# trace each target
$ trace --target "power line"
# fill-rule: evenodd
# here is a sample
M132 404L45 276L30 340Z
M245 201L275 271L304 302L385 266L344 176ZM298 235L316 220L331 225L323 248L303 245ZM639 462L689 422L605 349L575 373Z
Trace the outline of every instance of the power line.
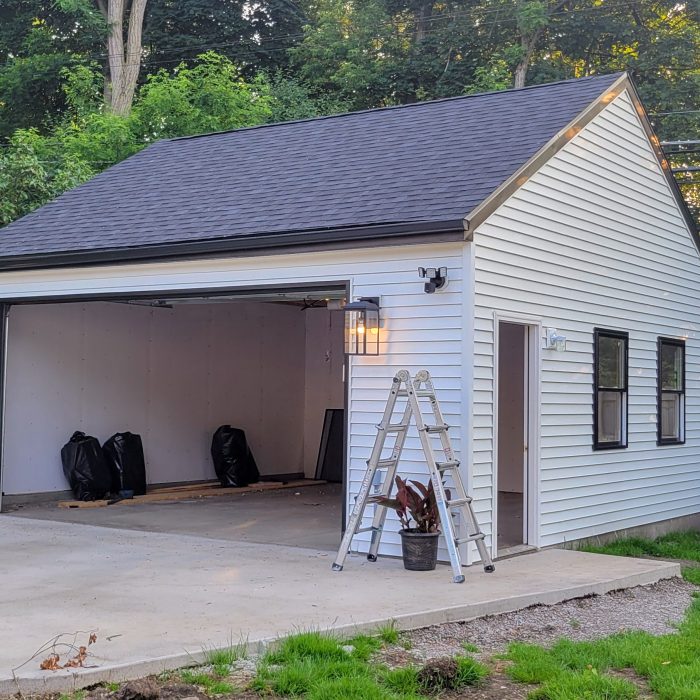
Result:
M222 43L211 43L192 46L173 47L145 55L143 49L138 52L139 61L125 61L121 64L125 67L153 63L166 64L179 63L183 61L182 57L172 60L159 60L156 56L165 56L175 53L199 51L214 49L232 48L241 46L241 41ZM498 17L498 13L508 8L489 8L449 13L443 15L426 18L424 22L442 22L464 18L483 19L484 15L495 14L494 21L487 24L492 28L497 25L517 24L517 17ZM635 0L620 0L597 6L577 9L562 9L550 14L549 17L595 14L603 17L614 14L615 10L636 5ZM265 48L264 44L252 42L244 47L253 50L258 49L267 53L289 50L288 46L276 48ZM269 38L271 42L291 41L304 39L308 34L296 33ZM76 54L85 59L108 59L118 54L100 53ZM435 34L442 31L441 29L426 29L423 34ZM395 27L395 23L390 20L382 25L387 29ZM679 70L694 70L698 67L692 66ZM5 61L0 67L10 65L12 61ZM137 51L124 54L125 56L136 55ZM383 39L382 35L375 35L374 39ZM665 70L674 70L674 67L669 67ZM517 5L513 4L512 9L517 9Z

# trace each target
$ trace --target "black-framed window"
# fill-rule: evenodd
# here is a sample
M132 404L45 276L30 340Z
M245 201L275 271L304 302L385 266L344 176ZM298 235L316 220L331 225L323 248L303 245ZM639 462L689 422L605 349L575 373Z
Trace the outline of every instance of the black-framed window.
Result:
M629 335L625 332L600 329L594 329L594 402L593 449L610 449L627 447L628 398L628 353Z
M685 437L685 341L677 339L659 337L657 344L657 444L661 445L672 444L683 444Z

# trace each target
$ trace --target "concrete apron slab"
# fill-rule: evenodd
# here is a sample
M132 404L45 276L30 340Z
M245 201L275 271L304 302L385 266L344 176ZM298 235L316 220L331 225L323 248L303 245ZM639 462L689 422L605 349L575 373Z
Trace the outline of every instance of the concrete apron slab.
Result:
M204 661L204 650L245 641L252 649L267 645L297 630L333 630L344 635L373 630L380 624L395 619L399 628L407 629L516 610L535 604L552 604L576 597L655 582L681 573L677 564L551 549L499 562L493 575L476 566L465 569L466 583L452 584L449 567L441 566L434 572L406 572L399 561L384 558L373 564L360 555L350 556L342 573L331 572L332 553L291 547L233 542L178 535L120 530L1 516L0 521L0 694L65 691L109 680L125 680ZM91 647L93 668L74 671L45 672L38 669L44 655L32 658L37 649L58 634L78 632L79 645L90 630L97 633L99 642Z

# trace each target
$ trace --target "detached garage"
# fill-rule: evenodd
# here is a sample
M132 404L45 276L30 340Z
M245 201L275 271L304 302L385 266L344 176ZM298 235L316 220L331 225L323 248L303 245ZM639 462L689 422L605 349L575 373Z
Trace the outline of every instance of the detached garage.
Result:
M143 437L149 485L197 484L215 478L209 450L213 430L225 423L244 429L264 480L314 478L327 442L326 411L343 416L334 468L341 481L324 491L292 490L285 500L270 493L196 504L221 518L206 533L215 538L230 519L236 531L274 524L279 541L334 549L362 477L394 374L429 369L479 518L495 556L638 527L697 525L700 511L700 311L699 240L630 79L618 74L156 143L0 232L0 302L4 310L4 393L1 474L4 510L66 493L59 449L76 429L104 439L126 429ZM44 507L43 515L123 527L184 529L194 512L172 508L161 520L125 506L103 509L115 515L60 515ZM424 481L427 472L416 433L408 433L401 472ZM379 306L378 325L360 326L346 306L358 300ZM390 524L382 541L383 553L398 553L398 525ZM294 533L331 532L322 542ZM288 509L298 492L305 507Z

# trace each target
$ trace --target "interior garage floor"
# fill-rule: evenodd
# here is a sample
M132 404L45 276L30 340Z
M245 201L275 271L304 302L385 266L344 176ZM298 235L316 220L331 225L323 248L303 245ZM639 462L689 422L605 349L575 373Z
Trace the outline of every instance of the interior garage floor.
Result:
M219 497L152 503L107 506L98 508L66 509L53 504L31 504L11 509L11 515L29 518L139 531L178 534L222 540L267 544L278 544L327 551L337 550L341 533L342 503L342 484L327 484L320 486L307 486L297 489L286 489L237 494L232 492Z

